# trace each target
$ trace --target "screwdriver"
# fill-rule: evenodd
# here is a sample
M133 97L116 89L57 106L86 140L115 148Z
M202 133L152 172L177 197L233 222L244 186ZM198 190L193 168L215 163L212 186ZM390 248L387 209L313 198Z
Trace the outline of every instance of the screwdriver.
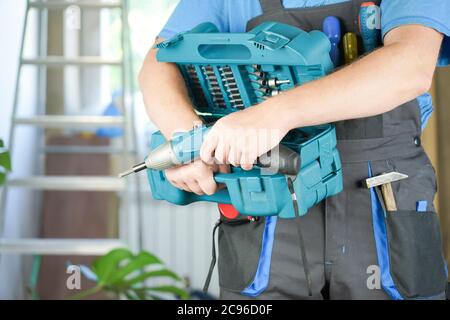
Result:
M361 4L360 13L358 19L359 28L361 35L363 44L364 52L370 52L376 49L379 45L381 41L381 19L380 8L373 2L365 2Z
M354 61L358 58L358 42L356 34L354 33L349 32L344 35L343 40L344 49L345 63L348 64L352 63Z
M341 39L341 27L340 22L338 18L334 16L329 16L324 19L323 24L323 31L329 39L331 43L331 47L330 56L332 60L335 67L338 67L340 64L340 53L339 46Z

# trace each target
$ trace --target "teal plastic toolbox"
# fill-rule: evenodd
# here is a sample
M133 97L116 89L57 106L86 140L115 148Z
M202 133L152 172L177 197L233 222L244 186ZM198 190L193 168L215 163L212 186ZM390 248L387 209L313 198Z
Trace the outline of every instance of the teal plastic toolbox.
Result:
M188 32L180 34L158 45L159 49L157 56L159 61L177 63L184 78L192 101L198 113L204 117L206 121L213 121L232 112L255 105L285 91L322 77L333 69L329 54L331 46L327 37L321 31L305 32L300 29L284 24L267 21L248 33L220 33L212 23L204 23ZM243 215L256 216L278 215L282 218L294 218L298 214L294 210L291 192L288 187L286 176L278 174L267 174L256 166L252 171L246 171L233 167L231 174L215 174L215 180L226 185L226 189L222 189L212 196L200 196L176 188L169 183L162 171L148 170L148 176L153 198L160 200L165 200L178 205L186 205L193 202L204 201L231 204ZM298 215L303 215L313 206L327 197L337 194L342 190L342 173L334 126L330 124L293 130L283 139L282 143L300 154L301 163L298 175L292 178L299 209ZM163 136L158 132L152 135L151 148L155 148L164 142Z

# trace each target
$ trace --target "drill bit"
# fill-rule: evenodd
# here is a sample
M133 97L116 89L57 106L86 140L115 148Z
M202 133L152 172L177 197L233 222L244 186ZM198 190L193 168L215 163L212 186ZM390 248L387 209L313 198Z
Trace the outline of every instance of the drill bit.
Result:
M224 86L228 88L238 88L237 83L233 82L226 82L228 83L224 83Z
M256 80L259 79L263 79L265 76L265 72L259 71L255 71L257 72L252 72L249 74L250 78L256 78Z
M273 90L270 92L270 96L274 97L275 96L279 95L280 93L280 91L278 90Z
M252 83L256 85L259 85L260 88L262 86L263 87L267 86L267 80L265 79L261 79L257 80L251 80Z
M267 95L270 94L271 90L268 88L262 88L260 89L255 91L255 92L259 92L263 94L263 95Z
M133 168L123 172L118 175L119 178L122 178L132 174L135 173L142 171L148 168L144 162L133 167Z
M267 82L268 86L271 88L276 88L282 85L286 84L290 84L290 80L289 79L283 80L279 80L275 78L273 79L269 79Z

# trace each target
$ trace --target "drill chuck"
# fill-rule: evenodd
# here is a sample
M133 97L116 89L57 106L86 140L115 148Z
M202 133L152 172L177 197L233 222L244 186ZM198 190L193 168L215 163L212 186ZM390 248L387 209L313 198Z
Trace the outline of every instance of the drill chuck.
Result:
M181 164L174 153L173 148L171 142L167 142L162 145L154 150L149 154L145 160L145 164L148 169L152 169L161 171L175 166Z
M181 164L175 155L172 147L172 143L170 141L165 143L151 152L147 157L144 162L139 164L135 166L131 169L119 174L119 179L129 175L133 173L137 173L146 169L151 169L158 170L162 171L177 165Z

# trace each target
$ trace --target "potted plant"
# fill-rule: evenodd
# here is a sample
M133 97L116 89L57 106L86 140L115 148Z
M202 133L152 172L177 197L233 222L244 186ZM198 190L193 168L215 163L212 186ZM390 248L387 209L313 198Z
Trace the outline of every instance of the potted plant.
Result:
M102 291L132 300L179 299L188 299L189 295L180 276L165 267L162 261L152 254L146 251L142 251L135 255L127 249L114 249L105 255L98 258L93 262L91 268L83 267L82 272L88 279L96 282L96 285L92 288L70 297L70 299L82 299ZM153 283L158 280L158 284L148 285L148 283ZM159 284L162 281L167 284Z

